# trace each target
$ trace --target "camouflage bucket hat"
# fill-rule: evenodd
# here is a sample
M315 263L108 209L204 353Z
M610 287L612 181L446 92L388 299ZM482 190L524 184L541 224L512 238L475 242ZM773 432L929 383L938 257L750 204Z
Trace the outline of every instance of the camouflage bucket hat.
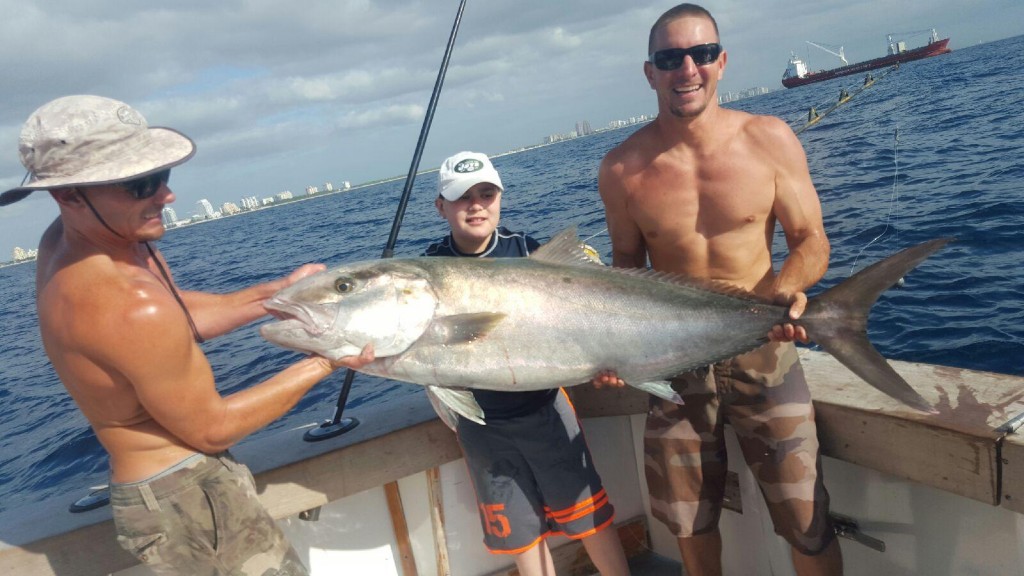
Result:
M185 162L195 153L195 146L191 139L173 129L149 126L141 114L123 102L108 98L89 95L77 95L59 98L43 105L30 116L22 128L19 143L20 160L28 171L27 180L23 185L0 194L0 207L25 198L32 191L79 185L97 185L118 183L163 170Z

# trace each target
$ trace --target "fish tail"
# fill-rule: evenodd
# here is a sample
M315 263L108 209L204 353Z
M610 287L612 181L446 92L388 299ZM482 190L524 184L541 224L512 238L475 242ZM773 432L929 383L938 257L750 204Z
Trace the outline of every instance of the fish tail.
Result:
M920 244L897 253L862 270L841 283L809 301L806 310L797 323L805 327L809 338L872 386L910 406L923 411L935 413L935 409L902 378L873 346L867 338L867 320L870 309L883 292L898 282L903 276L936 251L952 240L952 238L939 238Z

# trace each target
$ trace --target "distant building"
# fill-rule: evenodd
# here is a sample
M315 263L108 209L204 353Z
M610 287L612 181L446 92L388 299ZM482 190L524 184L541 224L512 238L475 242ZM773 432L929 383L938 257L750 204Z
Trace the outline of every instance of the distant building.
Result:
M262 206L268 206L273 205L275 201L273 197L266 197L268 198L263 198L261 201Z
M342 185L342 190L350 190L352 186L350 182L348 181L343 181L341 187Z
M218 217L218 215L214 210L211 203L205 198L197 202L197 207L199 211L196 216L200 219L212 219Z
M249 197L241 198L242 209L247 210L255 210L261 207L260 201L254 196Z
M576 122L576 132L577 136L584 136L589 135L594 133L590 125L586 120Z
M34 249L26 250L20 247L15 247L12 252L12 258L13 262L21 262L36 259L38 251Z
M237 204L230 202L224 202L221 207L221 214L225 216L235 215L241 212L241 210Z
M324 191L326 192L330 192L334 191L333 183L328 181L329 182L325 182L324 187Z
M176 213L171 207L165 206L161 212L161 218L162 222L165 227L174 227L178 220Z
M319 192L319 191L318 187L310 185L306 187L306 194L309 195L313 195Z
M756 96L766 94L772 91L771 89L764 87L755 87L739 91L740 92L728 92L719 95L719 104L721 104Z
M608 123L608 129L616 129L647 122L652 120L657 116L650 114L640 114L642 115L630 117L628 120L614 120Z
M289 191L283 191L285 192L278 193L276 196L276 200L285 201L285 200L289 200L293 198L293 194Z

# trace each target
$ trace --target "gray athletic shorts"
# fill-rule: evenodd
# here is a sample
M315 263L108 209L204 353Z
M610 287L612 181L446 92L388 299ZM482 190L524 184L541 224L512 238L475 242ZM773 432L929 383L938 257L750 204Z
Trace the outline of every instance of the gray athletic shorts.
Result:
M576 414L564 391L560 391L554 402L529 415L493 421L480 425L460 417L456 430L476 492L486 547L493 553L516 554L526 551L548 536L562 534L572 539L585 538L611 525L614 519L614 511L595 468Z
M119 544L157 574L202 576L306 576L308 572L273 519L258 500L253 478L248 468L225 452L214 456L197 454L149 479L132 483L110 483L111 505Z

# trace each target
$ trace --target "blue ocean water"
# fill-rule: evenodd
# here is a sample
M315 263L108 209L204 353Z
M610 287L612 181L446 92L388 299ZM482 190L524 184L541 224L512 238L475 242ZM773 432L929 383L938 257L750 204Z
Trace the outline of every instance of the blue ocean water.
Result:
M949 236L958 239L907 276L905 288L888 292L874 308L868 332L878 348L888 357L1005 373L1024 375L1024 134L1020 94L1024 89L1024 40L1023 36L957 50L949 55L903 65L800 135L822 204L833 251L829 272L812 294L891 253L927 239ZM50 368L39 339L34 310L34 264L0 268L2 331L0 335L0 511L53 497L74 501L92 486L106 482L107 462L101 447ZM379 257L388 237L403 184L400 180L171 231L158 243L182 287L225 292L284 275L304 262L338 263ZM600 158L633 131L626 128L495 158L505 184L503 223L544 240L571 223L607 258L610 250L595 182ZM224 395L262 381L299 357L269 344L250 326L203 345ZM782 117L799 130L811 105L823 111L836 102L841 87L855 92L863 78L849 77L731 103L730 107ZM394 254L415 257L429 242L444 235L447 227L433 209L436 174L418 177ZM341 371L313 389L288 415L244 441L257 443L262 435L330 418L344 375ZM386 417L389 398L421 393L420 387L357 375L346 410ZM782 255L785 246L780 236L775 248Z

